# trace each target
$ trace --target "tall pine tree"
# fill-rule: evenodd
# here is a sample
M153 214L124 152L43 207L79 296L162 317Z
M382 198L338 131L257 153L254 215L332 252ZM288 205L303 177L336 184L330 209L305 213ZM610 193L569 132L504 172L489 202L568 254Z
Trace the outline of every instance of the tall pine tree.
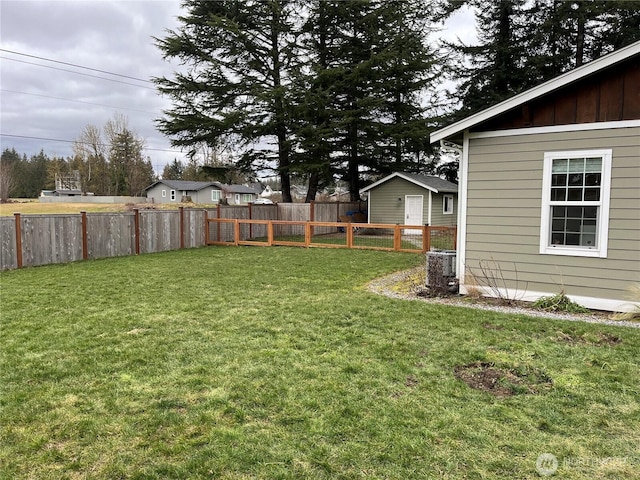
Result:
M283 201L291 201L290 186L290 151L291 147L290 118L286 97L290 78L289 71L295 58L295 39L292 33L295 12L289 0L206 1L198 0L187 0L182 3L188 14L178 17L182 25L177 31L172 31L163 39L155 39L165 58L176 58L182 61L187 71L175 73L174 79L161 78L155 79L160 91L172 98L173 106L158 123L160 130L171 137L173 146L194 148L203 143L214 148L225 142L235 142L245 151L244 161L259 168L275 160L282 181Z

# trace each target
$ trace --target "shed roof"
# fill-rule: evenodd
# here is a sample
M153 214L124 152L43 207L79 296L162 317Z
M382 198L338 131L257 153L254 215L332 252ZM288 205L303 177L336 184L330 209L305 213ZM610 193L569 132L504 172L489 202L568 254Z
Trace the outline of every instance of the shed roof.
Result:
M412 183L436 193L457 193L458 189L457 185L441 178L440 177L416 174L397 172L395 172L360 190L360 194L372 189L394 178L401 178Z
M634 56L640 54L640 41L638 41L572 70L497 104L432 133L429 138L431 143L450 138L464 131L521 105L575 82Z

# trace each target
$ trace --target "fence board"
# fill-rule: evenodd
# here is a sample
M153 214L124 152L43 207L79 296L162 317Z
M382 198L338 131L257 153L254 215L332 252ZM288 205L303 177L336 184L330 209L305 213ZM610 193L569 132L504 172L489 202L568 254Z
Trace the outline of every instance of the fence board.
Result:
M92 259L132 255L135 253L134 219L134 213L87 213L87 236L88 258Z
M149 253L172 250L180 248L180 211L160 211L146 210L140 212L140 253Z
M14 217L0 217L0 270L12 269L17 267L16 237L15 222Z
M24 266L35 266L56 263L64 263L82 259L82 246L81 242L82 234L80 215L33 215L29 216L21 216L22 253Z
M184 209L184 244L185 248L191 248L200 247L205 245L205 210L201 209Z

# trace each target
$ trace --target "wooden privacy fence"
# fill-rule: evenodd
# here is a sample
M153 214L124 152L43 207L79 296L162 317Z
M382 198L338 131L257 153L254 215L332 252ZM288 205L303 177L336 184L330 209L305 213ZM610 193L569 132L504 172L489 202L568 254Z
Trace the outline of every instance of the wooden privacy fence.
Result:
M456 227L436 226L420 226L385 224L271 220L240 219L206 218L206 245L224 245L289 246L368 249L424 253L434 248L456 250Z
M366 211L366 202L312 202L308 204L287 204L235 206L219 206L210 210L202 209L155 210L143 209L120 213L98 213L27 215L16 214L12 217L0 217L0 270L100 258L131 255L202 246L206 245L205 230L207 217L285 220L312 220L335 221L350 211Z
M79 260L132 255L201 246L205 245L205 229L206 209L181 209L172 211L152 210L136 210L120 213L96 213L32 215L22 215L17 213L12 217L0 217L0 270L57 263L65 263Z

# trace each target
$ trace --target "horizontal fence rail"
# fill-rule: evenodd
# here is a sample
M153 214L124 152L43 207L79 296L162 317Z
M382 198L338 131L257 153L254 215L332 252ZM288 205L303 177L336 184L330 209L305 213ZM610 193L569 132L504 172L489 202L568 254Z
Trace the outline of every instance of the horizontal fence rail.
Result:
M207 245L223 245L288 246L367 249L423 253L433 249L456 249L456 227L356 223L270 220L236 219L207 218L206 241Z

